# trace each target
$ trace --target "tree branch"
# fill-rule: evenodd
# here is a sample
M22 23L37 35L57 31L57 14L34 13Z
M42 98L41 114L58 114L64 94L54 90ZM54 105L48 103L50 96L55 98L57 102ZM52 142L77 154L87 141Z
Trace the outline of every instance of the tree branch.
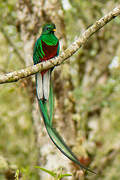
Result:
M120 6L119 6L115 8L106 15L99 20L97 21L83 33L81 37L77 37L79 38L74 42L72 43L70 47L69 47L64 51L58 57L48 60L50 61L39 63L39 64L27 67L24 69L23 69L5 74L0 75L0 84L5 83L18 81L20 79L27 77L36 73L40 71L40 72L44 70L48 69L61 64L62 63L67 59L73 55L80 47L84 45L87 41L94 33L100 29L106 24L114 18L120 15Z

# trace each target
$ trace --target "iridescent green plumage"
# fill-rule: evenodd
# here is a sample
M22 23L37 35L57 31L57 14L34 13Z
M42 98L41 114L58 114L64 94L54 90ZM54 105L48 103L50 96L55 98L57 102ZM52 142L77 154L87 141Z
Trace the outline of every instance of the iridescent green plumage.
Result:
M74 154L66 144L63 139L56 130L53 126L52 122L52 118L51 120L48 114L47 106L46 102L42 102L42 99L41 101L40 99L39 104L42 114L45 126L46 126L47 131L49 135L49 136L53 142L61 152L71 160L81 167L81 168L93 173L96 174L96 173L83 165L82 165ZM51 99L53 98L52 93L53 95L52 90L52 88L50 92ZM50 101L49 100L50 106L52 106L52 102ZM52 113L51 110L50 113Z
M57 45L58 42L57 52L56 55L60 54L59 53L59 45L58 41L59 42L58 38L54 35L54 32L56 28L54 24L47 24L43 27L42 34L38 39L35 44L33 52L33 58L34 64L36 64L42 61L41 59L45 60L43 58L46 56L45 52L43 50L42 42L45 42L48 47L51 46L52 46L52 47ZM48 59L50 59L49 56Z
M41 73L37 73L36 76L36 87L37 95L39 106L41 111L45 126L49 135L49 136L53 142L58 148L61 152L71 160L77 164L82 168L94 173L93 171L87 168L83 165L81 164L77 158L65 143L63 139L53 127L52 118L53 120L53 108L54 110L53 92L51 82L51 78L49 77L51 74L51 70L48 70ZM42 61L44 61L48 60L53 57L57 56L59 53L59 42L57 38L54 34L55 26L54 24L48 24L43 27L43 29L42 34L38 40L36 42L34 47L33 58L34 64L36 64ZM47 105L49 102L49 108ZM47 88L47 92L46 90L45 88Z

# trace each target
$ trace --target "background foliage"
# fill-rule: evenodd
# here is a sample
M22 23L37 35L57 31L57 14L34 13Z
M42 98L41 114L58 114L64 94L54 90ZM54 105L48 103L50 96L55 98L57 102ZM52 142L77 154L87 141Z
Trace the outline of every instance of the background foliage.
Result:
M120 65L120 17L118 17L111 22L93 36L84 47L79 50L71 59L70 63L63 65L55 70L54 77L55 105L55 118L54 122L56 126L66 139L66 141L79 158L81 162L100 173L97 177L87 173L82 175L79 169L69 161L70 166L68 169L73 175L73 179L98 180L116 180L120 178L120 127L120 74L119 69ZM119 4L120 0L105 1L101 0L87 1L79 0L62 0L64 1L56 0L42 1L18 0L1 0L0 3L0 67L0 72L3 73L22 68L26 65L30 64L28 58L32 56L32 44L39 35L41 25L50 20L57 24L58 35L63 49L72 42L83 30L87 28L106 13ZM35 99L34 79L28 78L17 83L0 85L0 180L10 179L14 179L16 169L21 169L21 179L44 179L40 171L33 166L39 165L47 167L51 170L59 169L56 161L54 167L51 161L49 166L45 166L46 162L40 155L39 150L43 145L41 140L45 134L40 138L38 131L42 131L42 126L38 130L35 124L37 118L33 111L34 106L33 103L37 106ZM60 167L62 166L67 172L65 164L61 162ZM44 175L45 180L50 179L50 176ZM59 11L56 11L57 7L59 7ZM40 116L37 109L36 113ZM66 132L63 131L66 127ZM48 156L49 153L43 156Z

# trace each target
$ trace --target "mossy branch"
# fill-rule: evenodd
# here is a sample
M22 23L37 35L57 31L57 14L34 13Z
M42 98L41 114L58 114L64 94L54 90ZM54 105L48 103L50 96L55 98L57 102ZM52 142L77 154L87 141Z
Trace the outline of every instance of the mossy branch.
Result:
M87 41L94 33L100 29L114 18L120 15L120 6L119 6L115 8L99 20L97 21L90 27L75 41L64 51L57 57L49 60L49 61L37 64L37 65L30 66L20 70L12 72L5 74L1 74L0 77L0 84L5 83L18 81L20 79L27 77L36 73L39 71L41 72L42 71L53 67L59 65L65 61L67 59L73 55L80 47L84 45Z

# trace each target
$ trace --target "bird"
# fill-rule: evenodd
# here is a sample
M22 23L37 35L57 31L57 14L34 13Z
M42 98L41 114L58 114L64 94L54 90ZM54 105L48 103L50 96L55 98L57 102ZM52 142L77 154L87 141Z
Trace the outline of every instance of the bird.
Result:
M77 157L74 154L69 147L68 147L63 139L56 130L53 126L53 121L52 123L54 107L53 92L52 84L51 79L51 74L53 70L53 68L50 69L46 70L45 70L41 72L37 72L35 76L36 82L36 91L38 102L43 119L45 126L49 136L52 141L61 152L67 157L75 163L81 167L81 168L91 172L92 173L96 173L82 164L81 164ZM60 44L58 39L55 35L56 28L55 24L51 23L48 23L43 26L41 35L40 36L35 43L33 50L33 61L35 65L44 61L49 61L49 59L53 58L59 55L60 48Z

